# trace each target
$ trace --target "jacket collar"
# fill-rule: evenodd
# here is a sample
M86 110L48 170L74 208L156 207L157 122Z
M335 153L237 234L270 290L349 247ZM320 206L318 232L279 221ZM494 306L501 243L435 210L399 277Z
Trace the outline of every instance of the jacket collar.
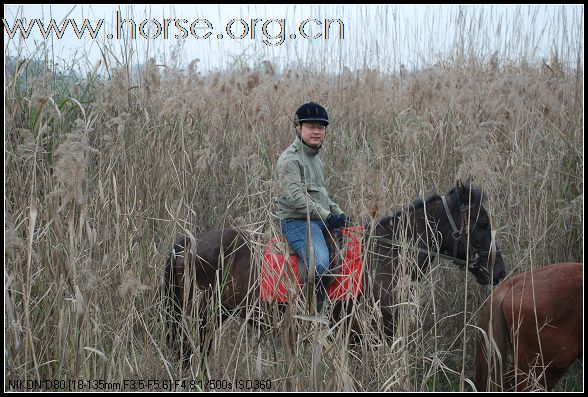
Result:
M302 149L303 153L309 156L315 156L319 153L321 148L322 148L322 145L316 148L311 147L305 144L300 137L297 136L295 139L294 144L296 144L298 148Z

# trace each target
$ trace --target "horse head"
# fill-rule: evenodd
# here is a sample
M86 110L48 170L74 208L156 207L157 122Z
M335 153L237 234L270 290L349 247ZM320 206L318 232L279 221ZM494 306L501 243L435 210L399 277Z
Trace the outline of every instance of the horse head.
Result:
M443 236L440 251L458 264L468 264L468 270L474 274L478 283L483 285L491 283L498 284L506 275L504 262L500 251L496 245L491 218L484 207L485 197L481 191L468 184L464 184L458 181L456 187L449 191L446 196L441 196L445 214L440 216L441 220L439 229Z

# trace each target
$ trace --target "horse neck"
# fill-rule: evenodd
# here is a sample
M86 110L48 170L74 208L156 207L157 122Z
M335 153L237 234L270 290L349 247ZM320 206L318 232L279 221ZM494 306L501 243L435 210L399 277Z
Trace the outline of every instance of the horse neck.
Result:
M374 241L376 245L375 251L377 254L376 259L381 266L389 266L397 254L399 245L409 242L414 250L427 250L436 250L433 236L434 226L433 231L429 229L427 224L438 225L443 218L444 211L441 198L437 196L429 199L425 204L407 206L403 209L392 214L381 218L371 231L371 225L366 225L366 237L363 242ZM425 255L418 255L418 266L423 272L427 263ZM437 244L441 244L436 234Z
M419 246L426 248L432 247L432 231L428 229L427 223L435 225L439 225L444 218L444 211L440 195L435 198L429 199L427 203L417 206L411 205L390 215L382 217L374 227L372 233L370 224L366 225L365 232L369 235L370 233L378 238L387 239L398 242L404 240L419 241Z

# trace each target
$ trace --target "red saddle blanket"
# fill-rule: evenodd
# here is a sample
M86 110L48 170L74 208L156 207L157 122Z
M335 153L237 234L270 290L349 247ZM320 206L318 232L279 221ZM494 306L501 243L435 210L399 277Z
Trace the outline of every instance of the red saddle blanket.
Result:
M260 300L265 301L288 302L288 296L294 296L300 293L303 283L300 278L298 267L298 256L294 254L289 254L289 247L283 237L273 237L269 242L265 250L261 268ZM363 267L361 260L363 227L349 227L339 230L344 239L341 247L343 258L334 280L327 288L327 294L330 300L343 300L358 296L362 289ZM287 266L283 266L287 261Z

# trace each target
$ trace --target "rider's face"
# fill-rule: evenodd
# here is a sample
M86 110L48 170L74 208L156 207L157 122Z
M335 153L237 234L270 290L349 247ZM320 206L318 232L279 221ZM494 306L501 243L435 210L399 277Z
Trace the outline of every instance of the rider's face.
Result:
M325 138L326 134L326 127L322 123L316 122L303 122L300 127L300 131L303 142L312 147L316 147L320 146L323 142Z

